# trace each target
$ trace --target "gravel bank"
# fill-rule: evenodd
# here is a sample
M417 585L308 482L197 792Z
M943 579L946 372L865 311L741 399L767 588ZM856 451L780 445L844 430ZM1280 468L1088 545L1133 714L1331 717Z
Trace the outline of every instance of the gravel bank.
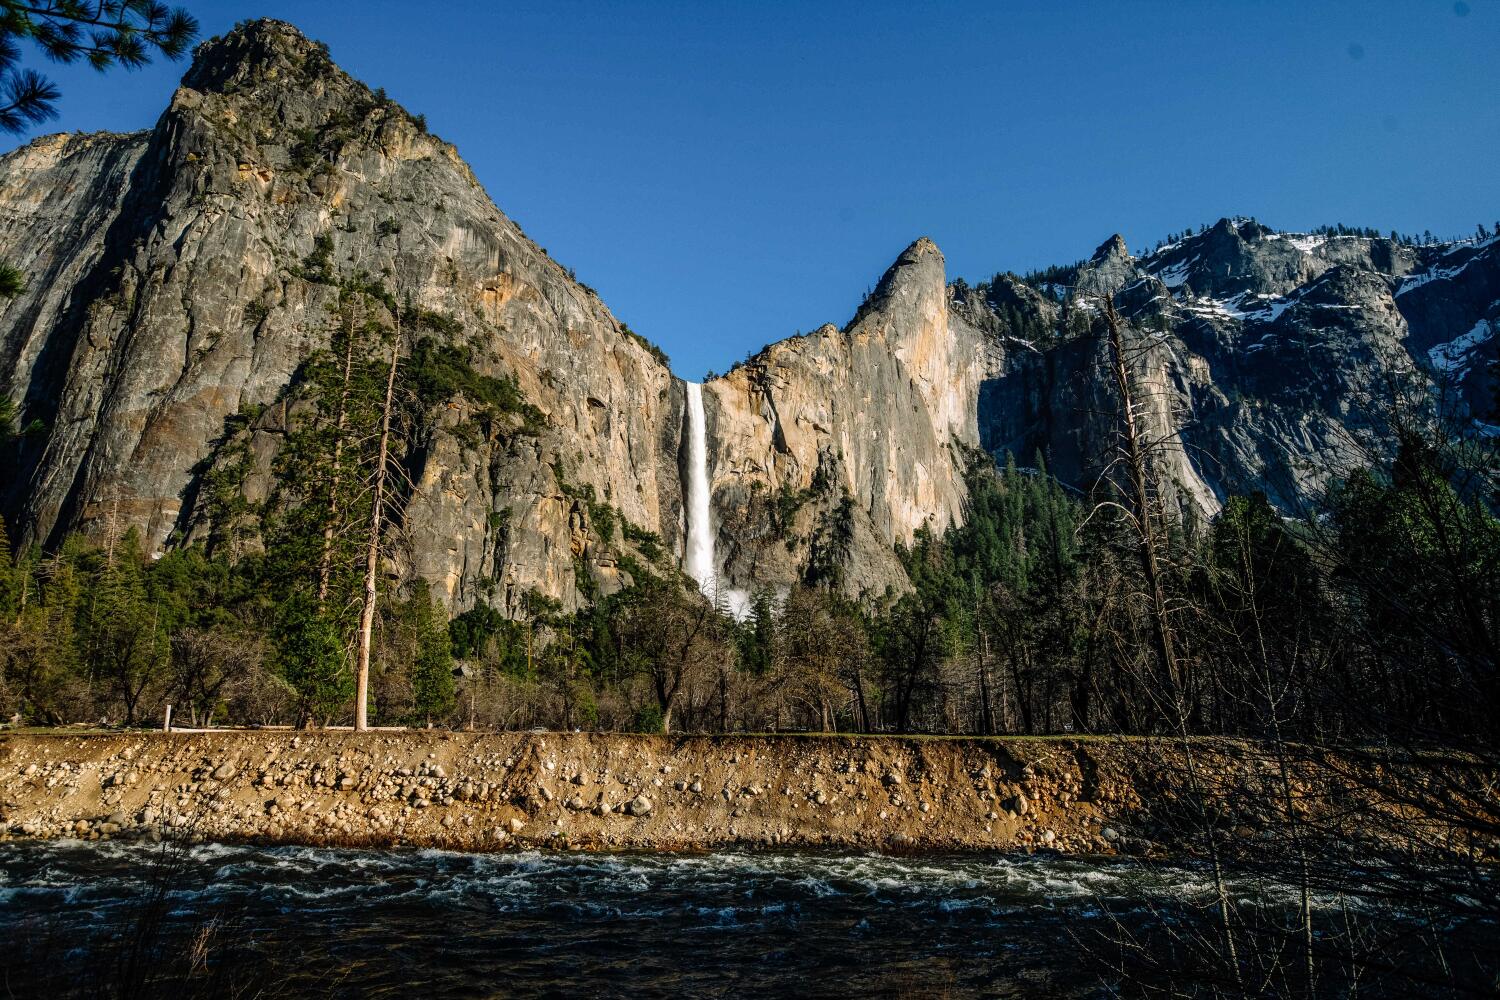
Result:
M415 732L369 734L262 732L88 736L14 735L0 739L0 826L9 837L112 837L173 831L209 839L381 846L407 844L478 849L547 845L580 848L687 850L737 844L951 850L1045 847L1064 851L1112 852L1124 837L1107 818L1126 815L1139 804L1127 785L1099 773L1100 753L1063 742L814 737L665 737L613 734L480 734Z
M1095 854L1150 850L1168 835L1158 819L1175 798L1159 764L1142 767L1145 744L1109 740L949 739L817 736L674 737L587 733L307 732L255 731L199 734L14 734L0 737L0 838L105 838L173 835L222 841L373 846L413 845L478 850L544 846L582 849L683 851L741 845L918 851L1048 850ZM1275 770L1241 743L1194 744L1201 775L1232 792L1243 835L1250 836L1261 805L1277 800L1266 782ZM1299 778L1310 806L1320 795Z

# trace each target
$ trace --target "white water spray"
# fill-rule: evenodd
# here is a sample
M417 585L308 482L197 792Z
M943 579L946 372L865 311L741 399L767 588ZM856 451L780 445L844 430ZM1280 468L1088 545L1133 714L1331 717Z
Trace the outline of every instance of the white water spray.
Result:
M711 497L708 474L706 426L702 384L686 381L686 425L688 440L688 461L685 503L685 513L687 533L684 568L710 601L740 620L744 620L750 610L749 594L743 591L719 587L715 548L715 538L711 520Z

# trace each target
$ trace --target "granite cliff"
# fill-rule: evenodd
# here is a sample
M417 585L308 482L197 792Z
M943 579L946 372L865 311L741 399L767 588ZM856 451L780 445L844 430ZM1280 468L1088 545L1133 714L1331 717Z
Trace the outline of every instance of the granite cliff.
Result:
M339 278L364 272L437 316L482 374L508 376L546 417L540 435L476 421L471 399L448 399L414 431L407 460L412 483L404 573L423 576L453 605L512 600L529 589L571 598L579 571L612 580L614 562L589 540L587 487L631 520L654 529L680 520L676 459L682 392L666 366L623 329L599 300L495 208L455 151L397 106L350 78L289 24L261 20L203 45L157 127L140 135L49 136L9 155L0 169L0 247L31 283L0 320L1 387L49 429L43 440L28 442L6 496L6 513L24 539L47 542L75 528L98 532L107 518L141 527L150 549L205 536L202 476L228 442L230 419L241 414L255 463L243 486L252 504L270 493L273 458L296 410L298 369L313 350L327 345Z
M1108 460L1116 421L1097 313L1101 294L1109 294L1129 328L1129 342L1147 403L1148 433L1165 441L1159 460L1180 504L1211 515L1226 496L1260 490L1285 511L1298 512L1336 477L1389 455L1394 447L1393 410L1415 405L1429 413L1434 398L1460 434L1496 435L1496 325L1500 318L1500 235L1462 242L1417 246L1395 239L1277 233L1252 220L1228 220L1136 259L1116 236L1058 283L1032 288L1008 276L957 294L960 312L1009 347L1002 373L982 386L979 410L983 445L996 454L1011 451L1024 461L1040 451L1061 479L1086 488Z
M203 45L157 126L143 133L48 136L0 158L0 255L28 275L28 290L0 310L0 388L36 427L8 454L0 505L14 535L30 543L138 526L150 550L215 538L208 482L237 460L248 544L254 545L256 509L276 492L276 456L306 409L303 366L329 343L340 281L366 276L434 318L431 332L478 378L510 380L534 413L498 412L460 387L426 408L403 438L400 460L411 482L393 577L426 580L454 611L487 602L510 614L532 590L572 606L625 585L642 564L676 565L687 533L686 389L659 353L617 321L601 301L495 207L455 150L397 105L337 69L324 49L281 21L256 21ZM978 288L948 280L941 251L925 238L905 249L849 324L778 342L703 388L707 476L719 581L735 591L814 580L858 595L905 584L895 546L963 519L966 471L978 455L1013 453L1026 465L1038 451L1062 480L1085 489L1107 461L1113 433L1099 322L1100 296L1110 296L1126 320L1166 473L1179 503L1210 515L1226 494L1261 488L1287 508L1322 486L1338 463L1390 447L1389 429L1367 404L1393 374L1450 381L1457 413L1493 420L1495 324L1500 321L1500 248L1495 240L1417 247L1386 239L1289 236L1245 220L1231 221L1137 259L1117 236L1052 284L1001 276Z

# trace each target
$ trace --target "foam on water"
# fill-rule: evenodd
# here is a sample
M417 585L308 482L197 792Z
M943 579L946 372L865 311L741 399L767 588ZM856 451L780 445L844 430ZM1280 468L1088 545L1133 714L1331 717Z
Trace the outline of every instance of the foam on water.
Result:
M718 852L695 856L636 854L569 854L532 851L486 855L439 850L379 851L300 847L259 848L198 845L181 849L176 865L205 876L201 885L175 887L172 896L189 899L253 889L266 896L302 900L394 899L416 892L481 895L500 907L584 894L611 900L663 893L752 895L784 900L861 899L902 906L953 908L965 899L1000 909L1100 898L1177 899L1205 896L1213 891L1206 873L1194 867L1054 856L965 856L910 858L856 854ZM8 848L2 855L3 895L59 893L75 900L146 885L164 849L121 843L57 842ZM1257 876L1231 878L1233 892L1268 899L1292 898L1291 888ZM1349 899L1329 897L1326 906L1347 906Z
M843 994L940 989L955 995L991 995L996 971L1018 963L1046 971L1057 995L1093 995L1070 942L1091 927L1107 930L1123 919L1150 922L1162 912L1201 913L1212 895L1209 874L1199 867L1057 856L891 856L835 853L723 851L704 855L588 854L530 851L488 855L436 850L369 850L204 845L172 849L119 843L0 843L0 931L25 925L51 927L70 941L97 939L129 926L139 901L159 889L181 934L226 910L243 913L268 963L294 954L301 965L340 964L359 970L361 985L401 984L394 976L421 977L428 997L483 994L500 974L516 993L545 992L563 977L607 983L611 993L735 995L727 986L752 975L769 990L803 992L809 977L837 970ZM1231 877L1232 892L1273 910L1296 904L1293 887L1247 872ZM387 971L390 955L403 955L419 966ZM1327 897L1319 907L1349 904L1349 898ZM783 955L773 969L763 965L767 954Z

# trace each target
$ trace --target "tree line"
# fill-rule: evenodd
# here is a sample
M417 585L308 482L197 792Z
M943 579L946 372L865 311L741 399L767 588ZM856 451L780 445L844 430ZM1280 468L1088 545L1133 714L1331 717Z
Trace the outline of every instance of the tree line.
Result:
M446 612L417 584L398 593L389 586L388 561L398 549L410 479L400 460L422 412L453 392L461 375L480 410L508 410L520 424L539 418L507 381L480 377L453 348L441 349L425 331L443 327L442 318L399 302L378 284L360 276L340 284L330 314L330 344L301 365L273 470L274 484L263 503L250 504L243 488L253 468L250 429L259 411L245 411L228 421L222 442L201 471L200 501L208 528L200 540L148 554L137 531L121 529L118 494L101 498L102 538L70 537L50 553L35 547L14 554L0 532L0 634L5 640L3 691L5 715L42 724L83 721L133 725L160 716L165 703L177 705L180 720L309 725L340 721L369 724L372 692L382 720L407 723L445 717L452 705L453 681ZM10 407L0 408L0 445L8 455L24 437Z
M1155 585L1149 581L1129 503L1073 493L1048 474L1041 455L1030 468L975 461L966 521L939 537L923 529L901 554L912 587L860 601L818 584L759 594L742 623L717 610L678 574L636 566L635 584L574 612L533 593L513 619L483 604L451 620L421 585L399 588L381 571L373 603L364 602L376 490L368 452L379 449L385 371L355 364L338 342L313 370L331 405L287 438L262 549L236 551L233 503L216 511L216 543L179 546L151 560L133 530L92 541L71 537L54 552L2 552L0 586L4 711L33 723L149 721L170 701L191 722L314 724L351 721L362 638L368 632L372 719L382 723L703 731L820 730L997 734L1190 732L1256 735L1273 725L1288 738L1356 738L1394 725L1440 739L1493 739L1500 642L1500 533L1491 493L1454 486L1457 453L1410 436L1390 463L1347 475L1308 518L1288 520L1260 495L1230 498L1212 523L1160 522ZM1171 660L1163 661L1157 614L1170 632Z
M306 280L338 287L329 346L301 366L269 496L253 506L245 497L253 409L235 417L202 477L206 535L152 554L108 516L103 538L69 537L53 550L12 551L0 524L0 711L22 722L140 724L176 704L190 721L311 725L335 722L715 731L789 729L964 733L1277 732L1311 738L1352 737L1396 727L1436 739L1489 738L1497 675L1495 443L1411 422L1394 459L1372 456L1367 468L1336 471L1336 486L1291 520L1260 496L1230 497L1212 524L1167 514L1148 443L1133 445L1131 332L1106 323L1115 389L1120 417L1117 475L1076 493L1051 478L1040 454L1027 469L974 455L966 522L938 537L924 530L900 553L911 587L856 599L837 591L837 565L814 564L801 586L756 595L749 618L733 621L664 561L625 561L633 585L572 612L533 592L513 619L482 603L451 620L420 584L397 586L388 565L400 555L410 485L407 458L431 409L460 395L478 410L477 436L540 434L546 420L509 379L481 375L453 320L412 307L366 276L336 277L325 235L297 272ZM189 15L155 5L0 4L0 40L30 39L56 60L139 66L153 50L177 59L197 30ZM52 116L56 91L7 52L0 64L12 102L0 127L14 132ZM5 458L45 429L0 397L0 450ZM0 263L0 298L18 294L25 279ZM1031 284L1071 281L1072 265L1027 275ZM1039 336L1018 313L1002 317L1012 333ZM1330 235L1379 235L1342 225L1317 230ZM611 513L589 498L596 523Z

